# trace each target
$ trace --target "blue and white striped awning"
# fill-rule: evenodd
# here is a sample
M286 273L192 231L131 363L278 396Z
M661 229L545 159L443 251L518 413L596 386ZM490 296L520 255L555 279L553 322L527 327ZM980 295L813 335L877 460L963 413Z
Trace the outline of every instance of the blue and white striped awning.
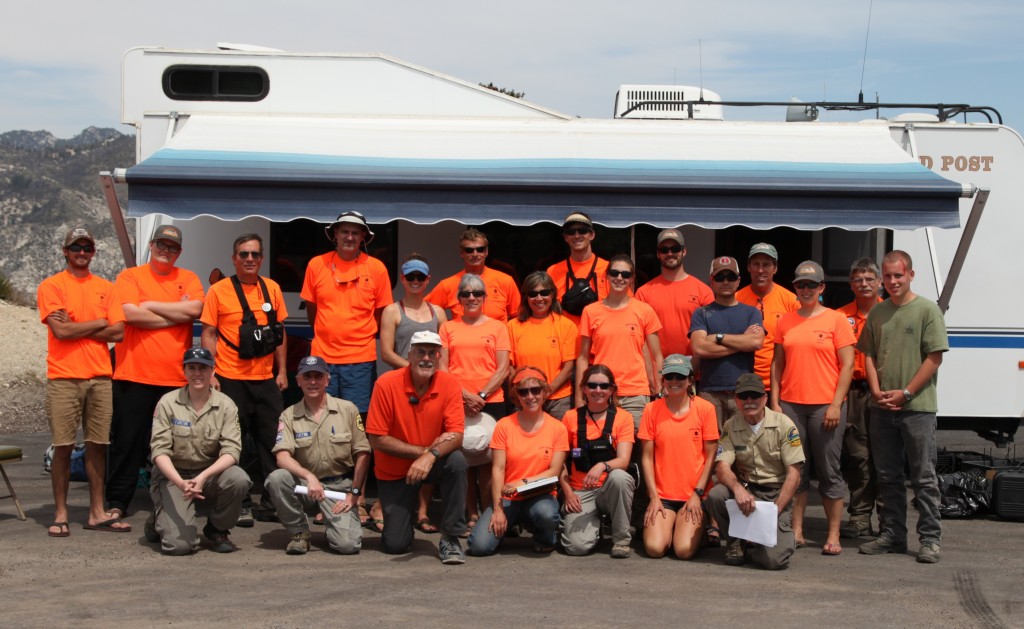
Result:
M257 215L279 222L303 217L329 223L342 211L359 210L374 224L402 219L426 225L449 219L470 225L499 220L515 225L558 223L571 211L585 211L599 223L616 228L641 223L662 227L694 224L713 229L742 224L754 228L791 227L808 230L834 226L853 230L959 226L958 199L971 191L926 169L897 146L885 123L741 123L714 121L388 119L206 115L192 116L163 148L127 171L130 217L159 213L183 220L207 214L231 221Z

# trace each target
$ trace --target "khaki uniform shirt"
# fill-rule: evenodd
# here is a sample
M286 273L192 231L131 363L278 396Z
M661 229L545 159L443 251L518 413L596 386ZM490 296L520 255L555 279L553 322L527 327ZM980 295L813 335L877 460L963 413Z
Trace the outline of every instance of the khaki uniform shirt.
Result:
M739 480L769 487L780 487L787 477L787 466L804 462L805 458L798 429L786 415L764 408L765 418L756 437L741 413L735 414L725 422L717 451L716 460L731 465Z
M319 479L349 474L354 468L356 454L371 451L361 416L353 403L328 396L326 411L319 424L309 415L303 400L288 408L281 414L275 445L272 452L288 451L302 467L310 471Z
M168 455L177 470L199 471L208 467L223 454L230 454L238 463L241 450L241 437L237 407L229 397L213 389L207 404L198 412L189 404L188 390L186 386L164 395L157 404L153 420L151 440L151 459L155 460L160 455Z

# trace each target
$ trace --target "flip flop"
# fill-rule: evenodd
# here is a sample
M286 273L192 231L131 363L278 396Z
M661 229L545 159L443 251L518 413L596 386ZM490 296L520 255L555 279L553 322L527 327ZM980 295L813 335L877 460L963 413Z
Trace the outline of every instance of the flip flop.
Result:
M56 533L48 530L47 534L49 537L60 538L65 538L70 536L70 529L67 521L54 521L48 528L58 527L60 530Z
M439 528L431 523L428 517L421 517L415 524L415 528L421 532L427 534L433 534L439 532Z
M832 543L827 543L823 545L821 553L822 555L831 556L837 556L842 553L842 549L841 545Z
M82 527L87 530L123 533L130 532L132 529L130 524L124 523L127 526L119 527L112 526L123 521L119 518L111 518L95 525L91 525L87 523Z
M383 528L384 520L381 518L370 518L366 524L366 528L374 532L379 533L383 533Z
M365 504L359 504L357 508L358 516L361 526L365 528L371 528L369 525L371 518L369 513L366 508Z
M796 540L795 545L795 549L800 549L809 547L808 546L806 540Z
M709 526L705 529L705 543L708 548L717 548L721 546L721 538L719 529L717 527Z

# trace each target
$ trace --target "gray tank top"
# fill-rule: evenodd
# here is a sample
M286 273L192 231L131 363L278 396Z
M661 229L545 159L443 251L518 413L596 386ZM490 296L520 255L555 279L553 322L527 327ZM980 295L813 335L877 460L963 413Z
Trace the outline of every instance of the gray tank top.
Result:
M439 326L434 308L430 305L431 320L426 322L419 322L412 319L407 316L405 310L404 303L401 299L399 302L400 317L400 321L395 331L395 352L403 358L408 359L408 355L411 345L411 339L414 333L419 331L438 332Z

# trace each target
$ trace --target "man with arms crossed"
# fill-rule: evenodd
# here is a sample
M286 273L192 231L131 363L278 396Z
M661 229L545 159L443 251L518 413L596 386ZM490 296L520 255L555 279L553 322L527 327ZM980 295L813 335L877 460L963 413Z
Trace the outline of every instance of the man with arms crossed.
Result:
M763 378L766 389L770 390L770 369L773 359L775 340L775 333L779 319L786 313L796 310L799 304L794 293L775 283L773 279L778 269L778 254L775 247L767 243L757 243L751 247L748 256L748 271L751 277L751 284L735 293L739 302L757 308L762 316L765 335L764 344L756 351L754 361L755 367L754 372Z
M521 297L514 279L507 274L485 265L489 248L489 241L484 233L474 228L469 228L460 236L460 255L465 263L463 270L443 280L427 295L427 301L437 305L451 312L453 320L461 318L463 310L458 297L458 288L463 276L467 274L479 275L483 280L487 294L484 304L484 315L502 322L516 317L519 310Z

